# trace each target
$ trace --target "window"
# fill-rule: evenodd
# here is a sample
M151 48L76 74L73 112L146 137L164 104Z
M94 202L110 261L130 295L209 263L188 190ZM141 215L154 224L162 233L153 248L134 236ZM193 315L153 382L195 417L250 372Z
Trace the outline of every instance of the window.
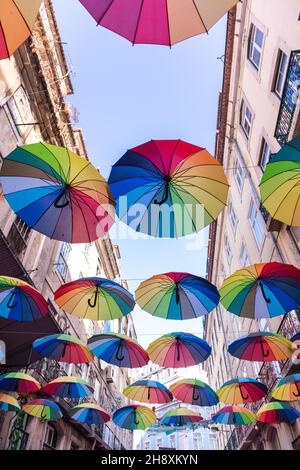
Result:
M10 245L13 250L17 256L23 255L27 247L27 244L31 231L30 227L18 217L16 217L8 234L7 238Z
M249 259L248 252L248 251L245 244L243 242L241 250L240 259L242 267L246 267L250 265L251 264Z
M62 278L65 282L68 271L68 263L67 265L68 260L71 250L71 245L68 243L63 243L61 247L61 249L58 260L56 264L56 268L57 272L61 275Z
M231 263L233 255L232 252L231 247L229 241L227 236L225 239L225 249L229 265Z
M148 441L146 441L144 445L144 450L150 450L150 442Z
M242 167L239 159L237 159L235 164L235 168L234 171L236 183L240 192L241 193L242 193L245 179L245 175L244 168Z
M229 207L229 218L231 223L232 229L234 234L236 234L237 227L238 221L236 213L234 208L232 202L230 202Z
M254 201L251 201L250 207L249 218L250 223L254 237L260 250L261 249L263 245L265 236L265 225L263 221L262 217Z
M270 159L271 155L272 154L271 149L267 142L263 137L262 139L261 148L260 153L259 164L263 172L264 171L265 171L267 165Z
M245 135L247 139L249 139L251 131L252 123L253 119L253 115L252 111L249 106L245 101L243 98L241 106L240 119L240 124Z
M288 58L286 54L281 50L279 50L278 55L278 59L277 59L275 76L273 90L277 96L281 99L283 92L285 84L286 77L288 66Z
M157 449L159 450L163 445L163 440L161 439L157 439Z
M176 448L175 441L175 435L171 435L169 441L170 448L174 449Z
M223 354L225 365L227 378L228 377L231 375L231 368L229 360L229 354L227 350L225 343L223 346Z
M32 122L33 118L28 97L23 86L20 86L15 92L13 96L9 98L6 104L10 115L13 121L17 131L20 136L22 135L22 128L24 127L19 124L28 124Z
M257 27L253 24L252 24L250 28L249 46L248 51L248 57L250 61L254 66L257 70L259 70L261 62L264 37L264 36L263 32Z
M51 425L48 424L47 427L45 439L43 447L43 450L55 450L57 445L57 432L55 428Z

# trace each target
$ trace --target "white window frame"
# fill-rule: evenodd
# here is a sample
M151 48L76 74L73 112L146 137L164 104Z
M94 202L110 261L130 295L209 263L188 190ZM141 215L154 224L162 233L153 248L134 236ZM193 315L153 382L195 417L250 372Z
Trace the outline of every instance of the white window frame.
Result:
M229 217L231 225L234 235L236 235L237 228L238 222L238 218L234 207L232 201L229 204Z
M289 63L289 58L287 54L279 48L278 55L278 59L276 65L276 70L273 90L276 96L280 99L282 98L285 85L286 79ZM279 88L279 84L280 82L280 86Z
M250 106L247 101L244 98L241 103L240 116L240 125L247 140L249 140L251 134L253 122L253 112Z
M242 267L246 267L250 265L249 253L247 247L245 243L243 241L241 248L240 255L240 259Z
M270 160L272 154L272 150L267 140L263 137L262 137L260 153L259 164L260 167L263 172L265 171L266 167Z
M260 251L264 245L266 232L265 224L259 209L253 199L251 199L249 210L249 221L252 233L259 249ZM259 225L261 222L262 234L262 238L260 241L258 238L255 227L256 227L256 226L257 221ZM255 215L252 221L252 209L255 213Z
M264 41L264 31L257 26L253 23L252 23L250 27L249 42L248 54L248 58L251 64L254 66L257 71L259 71L261 66L262 60ZM257 37L258 33L262 35L262 44L261 44L257 41ZM256 53L259 57L258 64L255 59L255 55Z
M244 186L245 180L245 171L241 164L241 162L239 158L237 156L234 168L234 174L236 183L240 194L242 194Z
M232 250L229 241L228 236L226 236L225 239L224 244L225 242L225 250L227 258L227 260L230 266L233 256Z

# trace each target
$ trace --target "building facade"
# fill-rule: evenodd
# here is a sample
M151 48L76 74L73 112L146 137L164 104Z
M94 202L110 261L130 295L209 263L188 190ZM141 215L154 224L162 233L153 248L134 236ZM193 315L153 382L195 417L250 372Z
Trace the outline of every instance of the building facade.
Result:
M171 426L165 429L158 424L141 433L137 438L136 448L140 450L158 450L162 449L189 450L216 450L216 433L211 430L207 422L210 417L210 411L209 407L201 408L192 405L184 404L175 399L171 402L155 406L155 410L158 421L169 411L180 406L190 409L196 413L200 413L203 418L203 423L193 428L185 426L176 428ZM139 379L157 380L168 388L174 383L185 378L195 378L207 382L207 375L201 366L192 366L185 369L169 369L162 368L151 363L142 369Z
M0 372L25 369L42 384L62 375L75 375L86 379L94 388L94 396L90 399L111 413L126 403L122 393L123 388L130 383L131 377L126 371L112 367L96 358L93 363L86 365L68 365L49 360L37 360L32 353L31 344L35 338L64 331L85 341L94 334L106 331L122 332L136 338L132 316L111 322L93 322L73 317L58 309L54 302L54 293L62 283L84 276L98 276L116 280L121 279L119 247L113 245L109 237L90 244L71 245L52 240L32 230L11 211L3 196L0 196L0 274L22 278L35 286L49 302L49 318L44 321L31 323L30 327L0 319L0 340L6 349L6 362L2 358ZM45 0L42 4L33 35L18 50L12 58L0 62L0 156L4 157L19 145L42 141L66 147L83 158L88 159L82 131L73 126L74 109L67 103L67 97L73 93L71 74L67 64L51 0ZM46 423L20 412L17 416L10 414L0 414L0 449L111 449L132 448L133 432L119 429L111 423L98 428L91 428L70 422L67 417L67 411L77 402L61 399L60 404L64 412L64 419L54 423Z
M295 0L263 0L245 0L230 12L228 17L226 49L224 59L224 72L223 89L220 95L216 144L216 156L223 165L230 184L230 193L227 207L217 221L210 228L207 273L207 278L219 288L225 278L238 269L254 263L276 261L290 264L300 267L300 231L273 220L260 203L259 184L271 155L279 151L284 144L300 133L300 100L299 95L300 77L299 2ZM289 361L281 363L251 363L235 359L227 354L228 345L239 337L258 330L278 332L290 338L300 330L300 314L294 311L284 317L270 320L253 321L236 317L219 306L205 321L205 338L212 345L213 355L205 364L210 385L217 390L226 380L239 376L259 378L267 385L270 392L280 377L298 370L298 366ZM240 427L235 430L223 428L223 432L218 434L218 448L223 449L300 449L300 425L296 423L291 425L267 426L258 423L248 427ZM256 412L262 403L250 406ZM269 392L266 402L271 399Z

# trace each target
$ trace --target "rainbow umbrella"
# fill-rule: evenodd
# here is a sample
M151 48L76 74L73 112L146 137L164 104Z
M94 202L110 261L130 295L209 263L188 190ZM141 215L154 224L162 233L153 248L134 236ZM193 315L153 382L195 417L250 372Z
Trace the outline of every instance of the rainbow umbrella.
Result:
M47 384L42 388L42 392L47 393L47 394L64 398L80 398L90 396L93 394L93 387L84 380L78 377L68 376L63 376L55 379Z
M97 24L114 32L127 39L133 44L153 44L171 46L188 38L205 33L224 15L234 6L237 4L238 0L184 0L158 0L154 1L136 0L80 0L80 2L94 18Z
M8 392L15 392L21 394L30 394L35 393L40 390L41 386L38 381L28 374L23 373L19 372L11 372L0 375L0 390Z
M151 404L158 404L167 403L173 401L173 396L171 392L164 385L157 381L151 380L138 380L124 389L123 394L130 399L141 402Z
M226 309L237 316L254 319L271 318L279 316L298 308L300 305L300 270L293 266L281 263L272 262L256 264L237 271L225 280L220 290L220 301Z
M153 315L167 319L174 320L182 320L193 319L207 314L213 310L219 302L219 293L215 286L205 279L186 273L178 273L173 272L154 276L140 284L135 294L137 302L142 309Z
M48 314L48 305L46 301L40 293L28 283L16 278L1 276L0 279L0 316L8 320L27 321L32 321L41 319Z
M291 340L294 344L296 341L300 341L300 332L299 332L293 336Z
M2 393L0 393L0 411L7 412L17 412L21 410L21 409L17 400L13 397L9 395Z
M271 402L261 407L257 414L257 420L266 423L272 424L276 424L285 423L297 420L300 416L300 412L286 403L275 402Z
M131 338L121 334L111 333L109 334L101 334L91 337L88 341L88 346L94 355L108 363L121 367L134 368L142 367L148 364L149 360L148 354L146 352L138 343Z
M268 163L260 184L260 191L262 203L273 218L289 226L300 226L300 136L298 136L286 144L282 148L277 154L272 156L270 162Z
M216 405L219 401L218 396L210 386L204 382L200 380L194 379L183 379L178 381L170 386L170 390L176 399L181 401L187 403L194 405L203 407Z
M242 337L230 344L228 350L231 355L240 359L245 360L259 362L268 362L285 360L291 357L295 348L292 342L283 336L269 332L257 332Z
M0 19L0 60L8 58L13 55L16 50L27 40L32 33L42 0L16 0L1 0Z
M97 169L92 166L88 161L74 154L66 148L54 146L46 143L36 143L18 147L4 159L0 174L4 197L19 218L32 228L53 239L71 243L85 243L94 241L104 236L114 222L114 202L107 184Z
M217 423L227 425L249 425L255 421L256 421L256 417L254 413L247 409L243 407L237 406L226 406L220 410L212 416L212 420Z
M66 334L54 334L35 340L33 343L33 347L41 356L50 358L60 362L80 364L78 363L90 363L93 359L93 355L87 347L86 344L77 338Z
M193 423L197 423L203 420L203 417L189 409L185 408L179 408L173 409L164 414L160 421L161 424L171 426L182 426Z
M61 286L55 293L55 300L58 306L71 314L79 317L96 321L101 320L110 320L120 318L130 313L133 309L135 305L134 298L124 287L117 283L107 279L95 277L89 277L70 282Z
M267 395L268 390L267 386L256 380L251 378L237 378L232 380L228 381L217 391L220 401L226 404L236 404L234 405L249 403L253 403L259 401Z
M179 333L172 333L164 335L150 344L147 351L152 362L163 367L180 368L196 365L205 361L211 355L211 347L203 340L189 333L177 332Z
M103 410L102 408L95 404L89 403L83 403L72 408L69 413L70 417L74 420L81 423L88 425L102 425L107 422L111 419L110 415Z
M148 428L156 423L156 415L154 411L147 407L139 405L131 405L120 408L113 415L112 419L115 424L121 428L132 430L144 430Z
M22 406L22 410L31 416L39 418L43 420L51 421L55 421L62 418L63 414L59 406L54 402L50 400L46 399L39 398L31 401Z
M289 375L281 379L277 385L274 389L272 393L273 398L280 401L296 401L300 400L300 373L296 374Z
M120 219L135 230L155 237L166 238L176 238L197 232L214 221L225 207L228 193L228 183L223 168L218 161L214 158L204 149L180 140L173 140L163 141L153 140L140 146L127 151L125 155L113 166L109 179L109 183L117 204L117 214Z

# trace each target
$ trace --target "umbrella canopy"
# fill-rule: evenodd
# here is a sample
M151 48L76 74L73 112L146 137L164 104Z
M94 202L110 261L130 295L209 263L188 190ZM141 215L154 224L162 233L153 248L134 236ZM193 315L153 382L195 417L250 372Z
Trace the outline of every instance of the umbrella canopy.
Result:
M120 408L113 415L112 421L119 427L131 430L142 430L146 429L156 423L156 415L154 411L147 407L139 405L131 405Z
M41 386L33 377L28 374L18 372L5 373L7 374L0 375L0 391L15 392L21 394L30 394L35 393L40 390Z
M300 373L296 374L289 375L281 379L277 385L274 389L272 393L273 398L280 401L296 401L300 400Z
M17 400L13 397L9 395L2 393L0 393L0 411L7 412L17 412L21 410L21 409Z
M164 385L157 381L151 380L139 380L134 383L130 385L123 390L123 394L130 399L133 400L145 403L154 404L158 404L167 403L173 401L173 396L171 392Z
M39 398L31 401L22 406L22 410L31 416L39 418L43 420L51 421L55 421L62 418L63 414L59 406L54 402L50 400L46 399Z
M299 332L293 336L291 340L291 341L295 343L297 341L299 341L300 342L300 332ZM300 345L300 343L298 344Z
M167 46L171 46L181 41L200 34L207 33L210 28L238 2L238 0L185 0L184 4L179 0L158 0L154 2L151 0L123 0L80 0L80 2L94 18L98 25L100 25L116 33L130 41L133 44L154 44Z
M63 376L55 379L47 384L42 388L42 392L44 392L50 395L56 396L64 398L80 398L90 396L93 394L93 387L84 380L79 377L67 376Z
M211 355L211 347L203 340L189 333L176 332L164 335L150 344L147 351L152 362L163 367L180 368L196 365L205 361Z
M267 395L268 390L267 386L256 380L251 378L237 378L232 380L228 381L217 391L220 401L226 404L240 404L251 403L259 401Z
M131 338L121 334L112 333L108 334L101 334L91 337L88 341L88 346L94 355L108 363L115 365L119 367L134 368L142 367L148 364L149 360L149 357L146 351L135 341Z
M265 263L255 264L246 268L239 270L225 280L220 290L221 297L220 301L226 309L237 316L254 319L271 318L282 315L298 308L300 304L300 270L293 266L281 263L273 262L271 263Z
M0 276L0 315L1 317L9 320L28 321L40 320L46 316L48 312L48 305L46 301L40 293L36 289L26 282L15 278L4 276Z
M274 402L270 402L262 407L257 414L257 420L266 423L273 424L277 424L294 421L300 417L300 412L286 403Z
M176 399L181 401L187 403L194 405L203 407L216 405L219 401L218 396L210 386L204 382L200 380L194 379L183 379L175 383L170 386L170 390Z
M40 338L33 342L33 347L41 356L50 358L60 362L79 364L80 363L90 363L93 359L93 355L87 347L86 344L77 338L66 334L56 334Z
M140 284L135 294L136 300L141 308L152 315L172 320L182 320L193 319L207 314L213 310L219 302L219 293L215 286L205 279L186 273L178 273L173 272L154 276Z
M255 421L256 421L256 415L249 410L243 407L237 406L226 406L218 412L212 416L212 420L217 423L221 424L230 425L249 425Z
M166 425L181 426L202 421L203 417L189 409L185 408L177 408L171 410L165 414L163 416L160 420L161 424Z
M110 415L103 410L102 408L95 404L89 403L83 403L72 408L69 413L70 417L74 420L81 423L88 425L102 425L107 422L111 419Z
M218 161L214 158L204 149L180 140L153 140L128 151L113 167L109 179L109 183L117 204L117 214L120 219L135 230L155 237L166 238L176 238L197 232L214 221L225 207L228 193L228 183L223 168Z
M103 320L110 320L120 318L130 313L133 309L135 305L133 296L121 285L113 281L102 278L93 277L89 277L70 282L61 286L55 293L55 300L58 306L71 314L79 317L96 321Z
M274 333L266 332L257 332L242 337L232 343L228 348L229 353L233 356L243 360L259 362L268 362L285 360L291 357L295 349L293 343L283 336Z
M114 222L114 202L107 184L97 169L92 166L88 161L78 156L65 148L55 146L45 143L36 143L18 147L4 159L0 174L0 180L2 184L4 196L13 210L28 226L53 239L71 243L86 243L94 241L104 236Z
M42 0L22 0L1 0L0 21L0 60L8 58L26 41L31 34L37 17Z
M263 205L274 219L278 220L290 226L300 226L300 136L297 137L286 144L277 154L272 156L270 161L267 166L260 184L260 192Z

